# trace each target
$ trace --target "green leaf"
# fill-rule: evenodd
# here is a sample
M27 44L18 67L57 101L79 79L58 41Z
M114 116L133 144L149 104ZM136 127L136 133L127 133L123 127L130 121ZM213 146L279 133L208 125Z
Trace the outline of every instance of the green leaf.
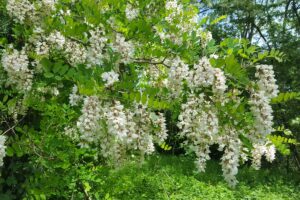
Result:
M219 17L218 18L213 20L210 24L213 25L217 23L222 20L227 18L227 15L223 15Z
M14 151L12 147L8 146L6 149L6 154L7 156L12 157L14 153Z

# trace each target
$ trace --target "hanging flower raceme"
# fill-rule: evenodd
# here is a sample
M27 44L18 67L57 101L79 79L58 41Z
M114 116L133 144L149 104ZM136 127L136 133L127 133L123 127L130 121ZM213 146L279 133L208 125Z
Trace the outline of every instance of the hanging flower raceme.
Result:
M187 80L190 88L194 88L193 89L201 87L207 87L213 85L215 78L215 69L211 65L207 57L202 57L197 64L194 65L192 70L190 70ZM219 80L219 81L221 83L216 82L220 85L215 87L220 87L216 90L224 89L225 88L224 87L220 81L224 81L223 80ZM219 79L222 75L222 73L220 71L217 76L217 72L216 75L217 77L219 74ZM219 88L222 87L223 87L223 88Z
M187 139L186 144L190 150L194 151L197 157L196 165L201 172L205 171L206 161L210 159L209 154L209 146L214 143L219 129L218 120L215 109L214 108L209 101L205 100L204 94L201 94L198 96L191 94L188 98L186 103L182 105L182 110L179 116L179 121L178 126L181 130L180 135L182 138L186 137Z
M107 107L104 111L104 115L107 121L107 128L109 133L113 135L119 140L121 140L121 141L126 139L128 132L126 125L127 125L127 120L126 115L124 111L124 107L119 101L115 101L113 106L109 107Z
M79 118L77 124L77 126L81 134L82 144L80 145L84 146L97 142L98 138L96 134L100 127L99 126L99 121L101 118L100 112L101 112L100 102L97 96L90 96L84 98L84 102L82 110L82 114Z
M272 108L270 104L269 105L270 101L264 91L258 91L260 92L253 93L250 100L251 109L253 116L254 114L255 121L254 126L256 134L256 135L252 137L252 140L255 141L265 137L273 131L272 124L273 126L273 121Z
M263 144L255 144L253 145L252 156L253 157L252 162L252 167L257 170L261 167L261 160L263 155L265 155L267 161L269 162L273 162L274 158L275 160L275 155L276 151L275 146L271 143L269 142L267 142Z
M237 172L238 174L239 159L241 155L242 146L237 132L234 128L230 127L224 127L223 131L224 135L219 137L218 139L218 143L220 148L219 150L224 150L224 153L221 159L221 164L224 178L230 186L234 187L238 182L236 178Z
M71 106L77 106L79 102L82 98L78 93L77 95L78 91L78 88L75 84L72 89L72 93L70 93L69 98L69 102Z
M86 66L90 67L94 65L101 65L103 62L104 57L105 59L104 49L108 40L103 29L104 28L100 26L94 30L91 30L90 33L91 37L89 38L89 42L90 44L87 50L87 59L88 65Z
M24 49L20 51L19 51L15 49L11 49L3 53L1 62L4 69L7 73L8 76L7 83L9 85L17 86L16 87L19 91L23 93L28 91L31 90L32 85L33 73L29 68L29 61Z
M178 96L182 90L183 79L184 80L185 80L189 72L188 65L183 62L179 57L176 57L176 58L168 60L165 61L166 64L171 66L170 70L169 68L168 81L168 86L172 92L175 96Z
M265 91L265 95L269 98L272 98L277 96L278 94L278 87L276 84L276 82L272 65L258 65L257 64L256 69L255 77L259 79L258 82L257 81L260 90Z
M137 152L143 158L145 154L150 154L154 152L154 143L162 143L167 137L166 121L162 113L156 114L152 112L149 112L146 106L142 104L135 104L134 109L125 109L123 105L119 101L107 102L101 106L97 96L91 96L84 99L82 114L78 119L77 126L81 134L80 138L81 140L81 146L86 147L91 144L98 143L100 147L100 151L102 156L108 159L108 163L112 165L120 165L125 158L128 151L133 153Z
M215 76L215 80L213 85L213 89L212 89L214 93L218 96L223 95L226 89L227 89L226 82L226 78L223 71L221 69L217 68L215 68L214 71Z

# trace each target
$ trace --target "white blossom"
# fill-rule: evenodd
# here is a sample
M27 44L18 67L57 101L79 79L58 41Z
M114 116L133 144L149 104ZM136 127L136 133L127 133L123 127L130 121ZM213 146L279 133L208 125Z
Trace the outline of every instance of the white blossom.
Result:
M215 110L209 101L205 100L204 94L200 94L199 97L192 94L190 94L185 104L182 104L182 109L178 119L180 120L177 125L181 132L179 133L182 138L187 137L187 144L191 150L195 152L197 157L197 167L199 171L205 171L206 160L210 159L209 154L209 145L214 143L216 137L219 130L218 118Z
M252 156L252 167L256 169L257 171L261 166L261 160L263 155L265 155L266 159L268 162L272 162L275 158L275 156L276 150L274 145L268 141L265 143L257 143L253 145Z
M269 103L270 101L268 97L264 91L259 91L253 93L250 100L251 110L255 118L255 122L254 124L256 135L251 138L255 141L257 139L262 138L260 137L265 138L266 135L270 134L273 130L272 125L273 125L273 121L272 108Z
M72 140L75 141L79 141L80 137L79 132L78 134L78 129L74 127L68 126L64 128L64 134Z
M207 87L213 85L215 78L215 70L211 65L208 59L209 58L203 57L199 60L199 62L194 65L193 70L190 71L188 76L187 80L189 84L189 87L193 88L202 87ZM218 88L223 90L225 86L221 86L222 83L220 81L219 85L220 87ZM220 71L218 75L221 76L221 72ZM220 88L221 87L223 87L223 88Z
M69 102L71 106L77 106L79 101L81 101L82 97L76 93L78 93L78 88L75 84L72 89L72 93L70 93L69 98Z
M20 23L23 24L27 17L29 17L34 14L35 8L34 6L30 1L26 0L8 0L7 3L6 9L7 9L9 15L14 17L14 19L15 21Z
M139 9L135 8L130 4L127 4L125 11L126 16L128 20L132 20L136 18L139 14Z
M101 77L105 83L105 86L108 87L112 86L114 83L119 81L119 74L118 74L112 70L112 71L102 73Z
M274 145L272 144L266 144L265 155L266 158L268 162L273 162L275 159L276 150Z
M237 172L238 174L239 159L241 152L242 148L241 146L241 142L238 137L237 131L234 128L225 126L227 127L224 127L224 132L225 134L219 138L219 145L224 145L225 150L221 160L222 169L225 180L231 187L235 187L235 186L238 182L236 178Z
M252 167L256 169L257 171L261 166L261 161L262 157L265 153L266 151L266 147L263 145L259 144L255 144L253 145L252 156Z
M174 59L169 59L164 62L172 67L169 69L168 80L168 87L172 90L176 97L181 92L182 88L182 81L185 80L189 72L188 71L188 65L183 62L179 57L175 57Z
M214 71L215 76L215 80L213 86L213 92L218 95L222 95L225 91L227 89L226 82L226 78L223 71L221 69L217 68L215 68Z
M90 31L91 38L90 36L89 41L90 45L87 50L87 55L88 67L90 67L93 65L101 65L103 62L104 57L104 53L103 51L105 46L108 39L105 37L105 33L103 29L97 28L94 30Z
M118 33L116 35L115 42L112 46L113 50L117 52L121 55L121 58L120 62L129 63L133 57L134 55L134 50L135 48L132 42L130 41L126 41L125 37L122 35Z
M183 11L183 7L180 3L179 5L177 0L168 0L165 5L166 10L168 11L168 15L165 18L166 21L170 23L172 23L175 17L179 16Z
M258 65L257 64L256 69L255 77L259 79L257 83L258 83L259 89L265 91L265 95L269 97L270 98L276 97L278 94L278 86L276 85L276 81L272 65Z
M127 127L127 120L126 115L124 111L124 107L119 101L115 101L114 105L110 107L106 108L106 109L104 112L105 117L107 120L107 126L109 134L110 134L114 135L117 139L122 141L123 140L127 137L128 131L126 125Z
M0 167L3 166L4 162L3 164L3 158L4 158L6 154L5 149L6 151L5 140L6 142L6 137L4 135L0 135Z
M57 0L42 0L43 6L49 7L51 10L55 10L55 7Z
M56 88L58 87L55 87L51 88L51 94L55 95L53 96L58 96L60 93L58 89Z
M204 49L207 45L209 41L210 42L213 38L211 32L207 31L203 31L200 29L198 29L198 31L197 35L200 36L201 45Z
M3 53L1 62L4 69L7 73L8 77L7 84L10 85L16 85L17 89L21 92L25 92L30 90L32 86L33 72L28 68L29 66L29 61L24 49L20 51L13 49L12 52L8 50Z
M58 49L63 49L64 46L66 41L65 37L58 31L54 31L56 32L52 32L47 39L47 43L48 42L52 45Z
M100 101L99 103L98 97L94 96L87 96L89 97L85 97L83 107L81 111L82 113L77 122L77 126L81 134L80 138L81 138L82 142L81 146L85 146L92 143L97 141L98 137L96 136L96 132L99 128L99 121L101 118L100 111L101 113L100 105Z
M48 44L46 43L48 42L43 41L39 41L36 43L36 47L35 51L37 54L38 55L48 55L49 53L50 48Z
M154 126L158 128L159 129L155 131L155 137L157 141L157 143L161 143L166 140L168 135L167 133L166 120L163 114L162 113L158 113L158 115L154 113L152 113L151 112L150 116L151 118ZM154 116L154 117L151 117L151 114Z
M78 64L82 64L86 62L87 55L87 51L85 47L74 41L67 40L65 46L65 53L67 54L67 58L71 64L76 66Z

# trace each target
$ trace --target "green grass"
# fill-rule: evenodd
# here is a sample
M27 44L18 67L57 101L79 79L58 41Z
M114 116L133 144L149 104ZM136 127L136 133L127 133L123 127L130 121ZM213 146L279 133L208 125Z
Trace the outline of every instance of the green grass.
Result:
M235 189L230 189L223 179L221 169L219 165L216 161L212 161L208 162L206 173L194 173L195 169L192 160L186 157L168 156L153 156L140 168L137 163L131 163L118 170L107 170L104 174L104 182L101 193L106 195L106 199L137 200L167 200L171 199L182 200L219 200L228 199L263 200L300 199L300 178L295 175L288 175L284 174L283 170L276 169L270 170L265 169L257 171L247 167L240 169L238 177L239 183Z

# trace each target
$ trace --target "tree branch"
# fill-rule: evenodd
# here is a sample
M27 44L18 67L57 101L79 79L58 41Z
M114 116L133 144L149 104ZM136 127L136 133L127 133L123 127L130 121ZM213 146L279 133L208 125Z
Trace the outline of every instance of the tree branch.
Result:
M259 27L253 22L253 25L254 27L258 32L261 37L261 39L262 37L268 47L269 51L271 50L271 47L268 43L268 42L265 37L262 33Z

